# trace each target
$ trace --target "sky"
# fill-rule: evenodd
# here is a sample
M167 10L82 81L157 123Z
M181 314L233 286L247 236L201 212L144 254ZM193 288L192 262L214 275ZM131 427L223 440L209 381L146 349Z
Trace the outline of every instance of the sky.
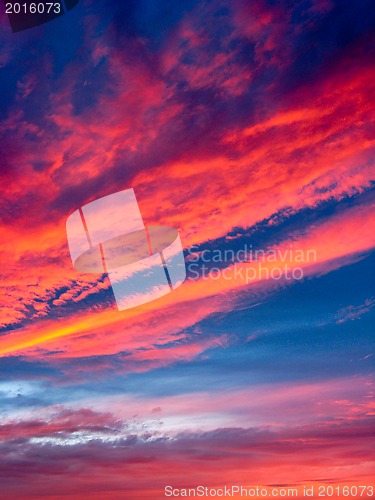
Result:
M371 0L230 0L83 0L68 13L51 22L14 34L2 9L0 20L0 252L3 265L0 274L0 499L162 499L167 484L177 488L231 485L281 487L312 485L328 485L370 485L374 469L373 339L375 293L374 289L375 5ZM72 267L65 226L69 214L98 198L133 187L145 224L178 228L185 256L188 277L180 287L164 297L135 308L119 312L107 274L82 274ZM245 249L260 250L276 258L251 263L226 258ZM294 279L266 275L286 263L299 271Z

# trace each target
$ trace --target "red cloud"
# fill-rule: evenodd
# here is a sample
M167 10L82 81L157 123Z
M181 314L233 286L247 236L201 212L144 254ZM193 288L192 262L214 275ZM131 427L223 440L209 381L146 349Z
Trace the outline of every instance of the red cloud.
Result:
M111 353L129 345L136 349L159 340L160 334L168 343L176 333L218 310L232 307L227 294L239 292L243 283L226 281L189 283L165 301L159 301L142 313L143 319L135 319L140 310L120 316L103 306L76 314L68 308L73 304L85 304L89 297L109 287L108 282L89 275L78 275L72 267L66 242L65 221L69 213L88 201L131 185L136 191L146 223L159 223L179 228L184 247L224 236L235 227L249 228L286 210L290 213L365 192L372 183L374 141L369 131L374 114L372 66L362 45L350 49L325 71L320 79L290 91L271 109L261 104L245 118L227 124L219 118L205 132L204 141L195 136L195 128L184 128L193 104L178 93L178 82L184 82L191 92L208 86L233 95L244 95L252 89L253 67L241 68L241 85L233 81L239 74L238 54L228 49L239 34L261 40L256 53L277 55L277 41L290 21L290 14L279 7L266 9L261 1L250 6L237 1L233 8L233 29L221 40L217 58L209 57L210 37L188 17L172 33L160 58L158 72L149 62L147 47L139 40L131 40L128 51L112 50L109 39L93 40L92 62L96 64L107 54L110 92L101 92L95 104L77 113L72 99L75 81L80 75L80 65L72 63L50 96L55 107L46 110L47 127L27 120L19 106L10 113L1 130L13 138L5 156L13 170L2 175L4 221L0 224L1 256L3 262L2 279L6 286L0 290L1 327L11 329L21 325L25 319L34 323L1 338L0 353L6 354L31 348L29 353L45 344L64 355ZM373 247L369 230L373 222L368 205L304 230L311 232L309 237L297 237L299 245L318 250L317 272L326 271ZM156 307L173 313L165 334L157 327L152 335L138 332L149 330ZM20 103L34 78L30 73L21 85ZM184 63L191 51L196 55L190 64ZM63 318L57 328L54 320L56 312ZM265 104L272 89L265 88L263 97ZM48 71L48 60L40 63ZM99 327L106 331L106 335L97 333ZM208 109L202 104L201 117ZM253 19L247 29L245 19ZM134 57L143 56L135 65ZM286 234L284 248L290 242ZM185 352L194 352L190 345ZM149 349L150 360L155 356ZM177 305L184 314L176 312Z
M235 484L250 486L295 485L299 487L308 484L371 484L373 423L366 404L362 404L361 412L353 413L351 408L359 406L359 401L352 400L332 402L332 396L348 395L348 386L342 383L284 388L263 387L267 394L256 393L251 389L239 393L195 395L196 405L191 406L192 396L164 399L157 417L168 423L171 414L184 416L185 422L192 421L195 415L202 421L201 410L206 411L212 420L206 429L193 428L168 431L156 420L152 409L153 401L149 401L147 428L142 423L143 415L134 425L134 419L116 418L111 414L84 409L72 410L63 409L45 412L46 418L5 423L0 429L2 440L0 457L4 465L1 471L3 491L10 497L14 496L55 498L53 484L59 483L59 495L84 497L99 492L107 498L118 498L126 493L127 498L163 498L164 486L171 484L178 488L195 487L202 484L212 487ZM241 407L243 419L253 419L254 410L259 412L265 401L271 408L262 425L217 425L215 413L222 415L231 411L241 418L236 404ZM291 416L296 412L308 421L293 427L278 419L288 408ZM136 411L124 401L122 405L112 400L113 411L123 413ZM331 405L340 405L339 412L331 414ZM279 412L271 411L272 403L279 408ZM272 412L273 422L268 422Z

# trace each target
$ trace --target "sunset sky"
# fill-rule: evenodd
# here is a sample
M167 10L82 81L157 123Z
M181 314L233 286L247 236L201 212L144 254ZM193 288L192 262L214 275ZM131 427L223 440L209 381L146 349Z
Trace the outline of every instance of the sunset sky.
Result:
M2 264L0 288L0 499L163 499L167 484L177 488L232 485L369 485L374 474L374 414L373 385L375 233L374 161L375 147L375 3L371 0L182 0L81 0L78 6L57 20L13 34L2 4L0 20L0 251ZM187 279L176 291L143 306L118 311L108 276L76 272L70 257L65 226L69 215L92 200L133 187L145 224L178 228L187 263ZM274 250L280 257L287 250L314 251L315 261L289 262L303 271L303 279L267 279L263 274L248 281L233 272L249 265L230 261L205 264L229 272L203 275L204 256L246 249ZM283 262L265 263L274 268Z

